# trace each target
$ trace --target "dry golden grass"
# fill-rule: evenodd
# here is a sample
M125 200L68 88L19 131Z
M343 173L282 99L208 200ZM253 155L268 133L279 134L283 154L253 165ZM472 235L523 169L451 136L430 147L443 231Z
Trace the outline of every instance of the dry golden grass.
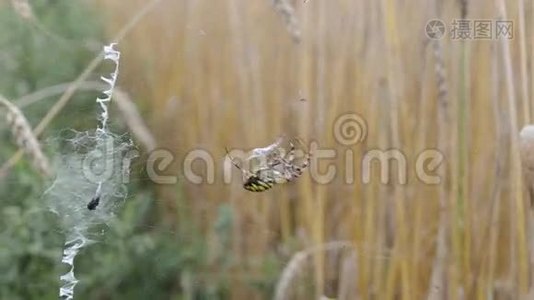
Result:
M249 264L296 238L300 250L338 240L350 240L357 249L357 271L352 284L362 298L394 299L521 299L529 290L531 268L528 257L528 237L534 233L527 226L528 217L521 175L518 134L519 128L531 121L534 48L530 38L534 33L534 3L525 0L467 1L365 1L361 0L289 1L300 32L300 43L294 43L279 10L273 9L272 1L220 0L163 1L121 44L123 59L121 78L132 94L146 99L151 112L146 117L157 136L157 143L172 150L182 159L189 150L200 148L209 150L218 159L216 166L221 170L225 146L250 148L268 144L279 134L295 135L339 152L334 161L341 171L337 179L329 185L318 184L308 175L291 184L260 194L247 193L238 184L224 185L220 170L215 185L184 184L205 238L211 243L217 242L214 226L218 205L224 202L230 203L236 216L232 236L233 270L257 275L260 270ZM423 32L428 19L440 18L448 22L463 15L473 19L496 19L500 17L515 20L515 39L502 41L452 41L448 37L438 42L428 41ZM361 159L367 150L397 148L406 154L410 168L407 185L381 184L375 171L371 184L361 182ZM355 184L343 183L345 146L337 144L331 131L336 118L347 112L357 112L366 119L369 131L366 141L350 148L354 153ZM426 148L436 148L446 155L446 164L439 171L443 178L441 185L426 185L417 180L413 168L417 155ZM117 1L99 1L98 5L109 14L109 31L114 32L141 8L145 1L133 0L127 5ZM334 281L325 269L326 259L322 251L311 253L313 292L322 296ZM174 201L174 188L161 186L161 211L166 223L177 222ZM232 299L255 299L260 295L243 280L237 279L231 281ZM329 163L323 160L318 167L324 171Z

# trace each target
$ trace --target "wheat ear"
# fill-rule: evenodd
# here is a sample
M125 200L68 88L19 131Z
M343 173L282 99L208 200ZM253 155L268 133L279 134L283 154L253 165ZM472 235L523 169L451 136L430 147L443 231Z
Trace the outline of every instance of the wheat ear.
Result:
M39 143L31 128L29 123L21 111L4 97L0 95L0 102L7 110L6 118L12 134L15 139L16 143L32 160L32 164L35 169L39 171L42 175L49 176L52 174L50 167L49 161L42 151Z
M290 299L292 292L291 287L295 285L293 284L295 280L303 273L308 262L308 259L314 255L322 254L334 251L341 251L346 250L355 251L354 246L350 241L334 241L331 242L305 249L294 254L288 264L284 269L276 286L274 300L283 300Z

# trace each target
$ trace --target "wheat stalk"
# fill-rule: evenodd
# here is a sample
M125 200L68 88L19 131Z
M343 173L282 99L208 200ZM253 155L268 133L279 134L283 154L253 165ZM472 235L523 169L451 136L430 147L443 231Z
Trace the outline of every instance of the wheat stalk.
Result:
M358 292L356 288L356 283L358 279L357 275L358 267L358 261L356 252L352 251L351 253L346 255L343 259L341 264L341 268L339 278L339 282L337 299L360 299Z
M523 122L526 123L530 122L530 107L529 98L528 75L527 68L528 70L527 51L526 37L525 12L525 0L519 0L518 3L519 33L519 43L520 57L521 65L520 63L521 85L522 108L523 110Z
M293 255L288 264L284 269L276 286L274 300L282 300L289 299L293 291L291 287L294 286L293 282L303 274L308 263L308 259L313 256L335 251L351 250L351 251L355 252L353 244L348 241L335 241L308 248L298 252Z
M31 128L29 123L21 111L4 97L0 95L0 102L7 110L6 118L11 130L12 134L15 139L16 143L32 160L32 166L43 175L50 176L52 173L49 162L47 158L42 151L39 143Z
M526 217L523 199L523 186L520 155L519 138L517 134L519 126L518 121L517 102L514 84L514 73L510 45L509 41L501 40L502 59L504 66L506 85L506 96L508 104L508 108L511 133L510 147L511 155L510 159L511 171L510 182L511 194L513 213L512 217L515 218L515 237L511 244L514 256L518 258L511 261L511 267L513 276L517 279L517 291L523 296L528 289L528 281L529 273L527 249ZM500 19L504 20L507 18L506 3L504 0L496 0L496 4Z
M146 125L138 111L136 105L130 98L127 93L117 88L116 87L113 97L114 101L113 102L117 107L127 126L130 132L133 134L137 141L141 143L145 149L145 150L149 152L155 150L157 144L155 139L151 132Z
M445 273L445 266L447 258L447 238L448 216L448 211L447 207L448 197L447 186L442 184L439 193L439 204L440 208L436 248L436 254L434 259L427 297L428 300L432 300L443 299L444 295ZM438 113L438 147L447 157L449 153L449 145L448 147L449 134L447 129L449 125L449 113L448 84L445 64L444 59L444 52L441 40L433 40L432 42L438 93L437 97ZM433 2L433 13L439 16L437 3ZM440 177L445 178L445 170L440 169Z
M532 210L534 197L534 184L533 186L534 178L534 125L526 125L520 132L520 153L523 170L524 181L527 191L527 196L530 205L528 223L528 229L530 230L529 239L529 265L531 269L534 264L534 238L531 237L534 227L534 220L532 219L534 211ZM529 294L532 298L534 294L534 287L533 280L532 277L529 287Z

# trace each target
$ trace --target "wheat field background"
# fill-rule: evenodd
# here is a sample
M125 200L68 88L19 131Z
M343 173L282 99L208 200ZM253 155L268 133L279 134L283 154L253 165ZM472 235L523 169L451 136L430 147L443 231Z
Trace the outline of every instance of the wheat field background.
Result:
M534 1L522 0L405 1L335 0L159 0L120 41L121 59L119 86L135 102L158 147L173 152L175 160L163 173L178 176L178 184L155 184L142 175L132 180L156 190L156 225L181 231L194 226L208 247L204 270L177 284L184 293L183 299L195 299L187 294L187 285L208 286L211 280L227 279L228 299L264 299L266 295L250 282L265 276L266 261L278 266L273 286L266 287L276 299L490 299L534 299L534 229L528 190L532 183L523 179L519 131L534 118ZM280 135L295 136L322 149L335 149L336 158L312 160L311 171L325 174L332 165L337 171L335 179L326 185L316 181L307 170L298 180L258 194L244 190L237 168L229 185L223 179L225 148L250 149L270 144ZM431 19L442 19L449 29L454 19L513 21L513 39L453 40L449 30L442 39L430 39L424 31ZM138 0L120 1L98 0L91 3L100 14L108 37L114 37L150 1ZM398 165L393 165L382 184L378 166L372 169L370 182L365 182L362 159L371 151L392 149L404 154L407 164L406 184L399 183ZM201 149L213 157L216 171L213 183L192 184L183 171L186 154ZM341 144L334 133L337 119L353 113L364 119L367 132L360 142ZM428 150L440 152L444 158L439 166L422 166L442 179L438 184L426 184L416 173L418 158ZM205 165L194 163L192 170L206 178ZM232 219L221 218L227 208ZM353 182L345 182L349 172Z
M160 144L182 157L191 149L204 148L222 161L225 146L251 148L271 143L279 134L296 135L307 141L316 140L322 148L337 149L336 166L343 171L346 148L354 150L355 183L347 184L340 178L325 186L314 182L308 174L293 184L259 194L246 193L238 184L193 185L183 182L197 222L204 228L212 228L218 204L228 201L236 215L229 254L235 258L232 267L232 299L254 298L255 292L242 283L242 278L259 273L254 263L273 253L287 261L292 254L331 242L349 241L353 246L310 251L301 268L295 268L288 293L304 300L303 291L348 299L520 299L531 289L528 239L534 233L528 229L528 207L521 177L517 136L520 128L531 121L534 49L533 44L533 1L387 1L331 0L287 1L295 10L289 14L269 1L226 0L222 1L162 1L121 44L124 59L121 81L136 98ZM389 184L381 184L376 171L370 184L361 183L361 156L370 149L401 149L411 167L420 151L436 148L445 155L441 185L424 185L410 169L407 185L398 184L393 174ZM448 36L436 42L423 34L427 21L439 18L449 23L454 19L513 19L515 37L510 40L453 40ZM364 143L347 147L336 142L332 129L337 117L353 111L365 118L369 131ZM117 31L145 2L98 1L98 5L106 12L109 33ZM159 187L161 217L172 224L180 207L172 207L173 189ZM217 244L217 231L204 230L205 238ZM328 164L323 160L317 168L324 170ZM174 170L180 172L179 161Z

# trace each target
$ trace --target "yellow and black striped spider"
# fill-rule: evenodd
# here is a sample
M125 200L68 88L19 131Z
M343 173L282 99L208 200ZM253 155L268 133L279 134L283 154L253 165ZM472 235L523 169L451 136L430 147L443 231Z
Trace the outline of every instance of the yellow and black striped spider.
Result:
M292 141L289 141L290 149L286 154L284 149L280 147L282 140L281 137L277 142L265 148L257 148L252 151L253 155L246 160L256 159L261 162L251 170L244 169L235 162L234 158L230 156L228 149L226 149L228 157L230 158L234 166L241 170L243 174L244 182L243 186L246 190L254 192L262 192L271 188L276 184L280 184L291 181L301 176L304 169L309 166L311 156L311 152L305 153L302 164L297 164L295 152L296 148Z

